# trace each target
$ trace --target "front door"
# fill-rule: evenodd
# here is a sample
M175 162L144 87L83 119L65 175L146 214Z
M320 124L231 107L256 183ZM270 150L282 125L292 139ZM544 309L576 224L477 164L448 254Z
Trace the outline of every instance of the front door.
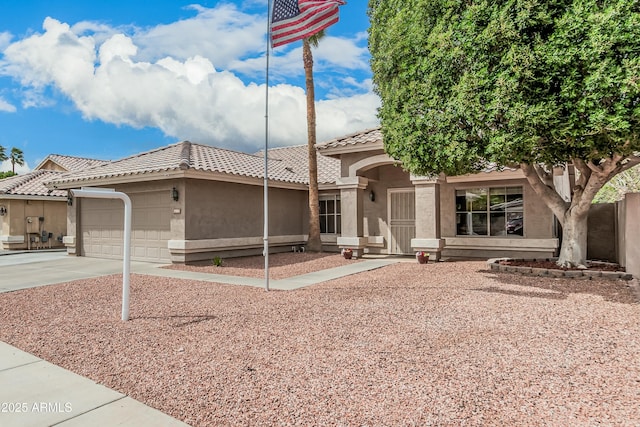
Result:
M389 189L388 192L389 244L389 254L412 254L411 241L415 236L415 194L413 188L404 188L402 189Z

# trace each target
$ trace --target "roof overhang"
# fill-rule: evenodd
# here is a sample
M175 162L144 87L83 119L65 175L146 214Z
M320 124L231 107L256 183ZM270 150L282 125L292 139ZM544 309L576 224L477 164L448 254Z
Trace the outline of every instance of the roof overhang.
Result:
M325 156L334 157L338 157L342 154L356 153L376 151L384 151L384 146L382 141L375 142L369 142L365 144L351 144L332 147L330 146L317 146L317 151L321 154Z
M521 169L506 169L501 171L481 172L470 174L455 176L446 176L446 183L452 183L476 182L483 181L492 181L516 179L525 179L525 176Z
M109 186L119 184L124 184L159 181L174 179L194 179L243 184L247 185L264 186L264 179L261 177L253 177L191 169L185 170L176 170L151 172L136 174L130 174L107 177L87 178L61 182L52 181L45 184L47 188L59 190L77 188L83 186ZM304 183L286 182L274 180L269 180L268 185L273 188L279 188L297 190L306 190L308 186Z
M66 201L66 196L57 196L51 195L47 196L39 195L24 195L4 194L0 194L0 200L32 200L55 201Z

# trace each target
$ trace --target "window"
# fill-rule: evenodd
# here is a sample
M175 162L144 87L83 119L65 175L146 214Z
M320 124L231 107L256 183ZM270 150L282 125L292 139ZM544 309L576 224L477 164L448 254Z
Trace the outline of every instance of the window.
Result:
M456 235L504 236L511 235L523 236L523 221L524 217L522 187L504 187L500 188L480 188L461 190L456 190Z
M319 216L320 222L320 232L324 234L341 234L341 216L340 195L331 195L329 196L321 196L319 201L320 205L320 212Z

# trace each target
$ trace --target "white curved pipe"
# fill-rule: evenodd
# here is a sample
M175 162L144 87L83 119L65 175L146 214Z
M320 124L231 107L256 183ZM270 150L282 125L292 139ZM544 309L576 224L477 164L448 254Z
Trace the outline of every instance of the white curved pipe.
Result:
M108 189L84 187L79 190L71 190L72 195L76 197L98 198L107 199L121 199L124 203L124 235L123 266L123 279L122 302L122 321L129 320L130 279L130 266L131 244L132 204L130 198L124 193Z

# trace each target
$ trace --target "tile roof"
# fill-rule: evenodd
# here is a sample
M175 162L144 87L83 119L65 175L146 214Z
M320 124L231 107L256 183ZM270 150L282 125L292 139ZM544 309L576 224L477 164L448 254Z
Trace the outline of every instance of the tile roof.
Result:
M45 183L63 174L64 172L45 170L36 170L28 173L14 176L0 180L0 198L2 195L25 196L42 196L67 197L67 190L49 190L45 185Z
M281 160L286 165L285 169L298 176L300 181L308 184L308 152L307 145L300 145L270 149L268 158ZM340 160L318 154L317 158L318 168L318 184L327 184L334 183L340 176L341 169ZM262 151L258 154L262 157Z
M365 145L382 144L383 139L381 127L374 128L362 131L334 139L317 145L317 149L321 152L325 150L334 148L351 147L355 149L361 148Z
M103 164L108 163L107 161L94 159L71 156L60 155L56 154L50 154L35 168L36 170L41 169L43 165L47 164L47 161L51 161L67 171L78 171L90 167Z
M129 176L136 176L161 172L195 170L200 171L221 173L243 177L263 178L264 158L260 155L253 155L215 147L183 141L119 160L87 168L80 171L66 173L55 178L50 184L60 184ZM306 163L306 147L303 158L301 146L270 150L269 175L271 180L289 183L307 184ZM339 174L339 161L332 159L327 159L326 165L332 165L330 171L321 175L330 182L334 182ZM336 173L335 177L330 181L330 173Z
M57 170L40 169L49 161L53 162L62 168L68 171L77 171L92 166L105 164L109 162L101 160L51 154L40 163L33 171L23 174L17 175L0 180L0 198L2 195L21 196L45 196L62 197L66 198L67 194L67 190L51 190L45 186L46 182L53 180L63 175L65 172Z

